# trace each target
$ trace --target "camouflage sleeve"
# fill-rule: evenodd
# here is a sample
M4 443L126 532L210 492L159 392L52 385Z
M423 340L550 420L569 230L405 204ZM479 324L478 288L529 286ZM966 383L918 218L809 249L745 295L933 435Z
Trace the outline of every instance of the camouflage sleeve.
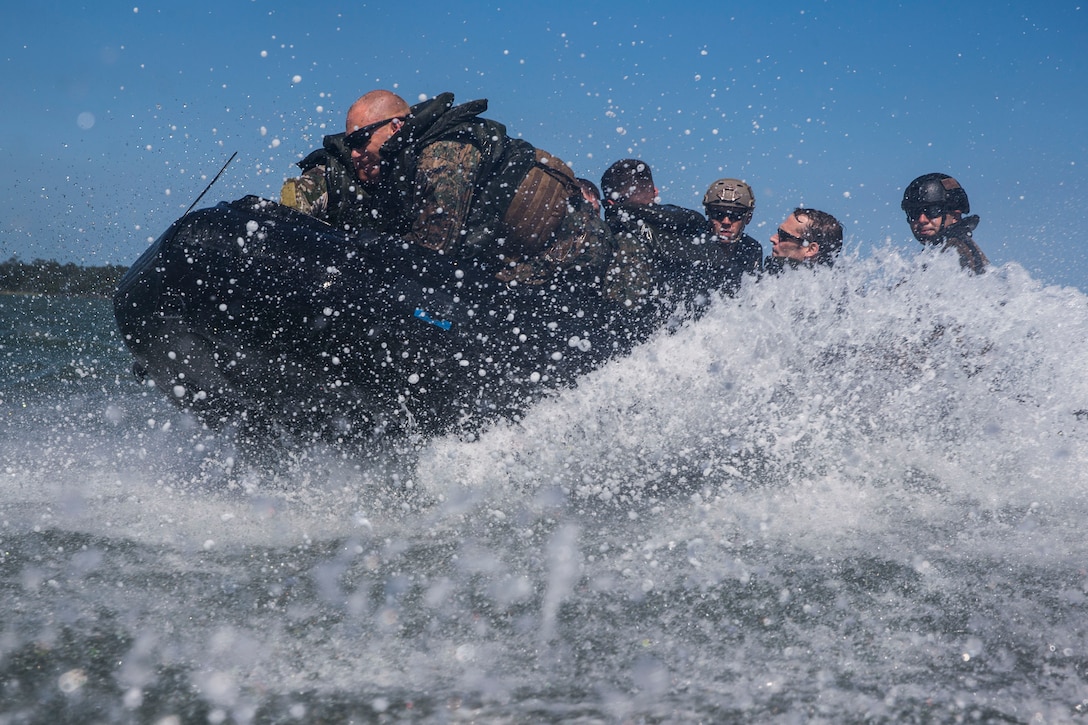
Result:
M413 204L414 221L407 238L429 248L449 251L458 256L470 256L475 250L462 249L463 231L468 217L480 163L480 153L473 145L456 142L437 142L424 148L420 155L416 173Z
M653 301L653 291L656 286L655 274L652 268L652 253L644 239L629 233L621 233L615 237L616 244L610 266L605 277L605 296L627 308L636 310L641 309Z
M967 269L976 274L982 274L989 263L987 258L973 239L969 237L957 237L948 239L944 249L952 248L959 254L961 267Z
M299 177L288 179L283 185L281 191L281 204L293 208L316 217L324 219L327 212L329 196L326 181L324 166L320 165L309 168Z

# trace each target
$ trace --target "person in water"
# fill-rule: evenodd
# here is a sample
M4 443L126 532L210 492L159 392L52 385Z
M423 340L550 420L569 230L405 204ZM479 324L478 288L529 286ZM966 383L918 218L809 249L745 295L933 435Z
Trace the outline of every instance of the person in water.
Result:
M941 251L953 249L959 254L961 267L975 274L982 274L989 262L973 238L973 233L980 220L979 215L963 216L970 213L970 206L966 192L956 179L944 173L929 173L914 179L904 191L901 207L906 214L908 223L916 239L925 246L940 247Z
M716 254L723 281L723 289L730 294L735 294L745 274L758 274L762 268L763 249L759 242L744 231L752 219L755 207L754 195L750 186L742 180L731 178L722 178L712 183L704 195L703 204L706 217L711 227L714 244L710 247Z
M360 97L348 110L345 132L324 138L322 147L301 161L302 176L285 182L281 195L283 204L315 215L344 230L370 229L399 237L469 263L508 283L542 285L562 275L604 283L613 299L626 296L623 258L617 256L613 236L584 197L571 169L558 158L506 133L504 125L479 116L488 107L485 99L454 106L454 95L446 93L412 106L388 90L374 90Z
M772 253L764 262L765 271L776 274L787 268L812 267L817 265L832 266L842 249L843 231L841 223L831 214L818 210L798 207L790 214L771 237Z

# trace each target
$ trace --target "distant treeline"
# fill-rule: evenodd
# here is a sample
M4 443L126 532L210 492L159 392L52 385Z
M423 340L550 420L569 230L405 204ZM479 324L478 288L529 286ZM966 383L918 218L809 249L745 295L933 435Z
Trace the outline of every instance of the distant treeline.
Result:
M62 264L52 260L35 260L29 263L20 261L14 256L0 264L0 293L17 293L76 296L111 296L128 267L117 265L93 266L80 266L73 263Z

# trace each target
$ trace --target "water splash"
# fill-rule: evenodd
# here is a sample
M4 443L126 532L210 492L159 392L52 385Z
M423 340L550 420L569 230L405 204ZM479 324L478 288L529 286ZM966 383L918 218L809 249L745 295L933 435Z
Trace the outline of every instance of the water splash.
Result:
M398 717L440 721L478 718L598 720L647 719L1070 719L1088 704L1088 645L1082 625L1088 597L1084 535L1087 383L1077 364L1088 359L1088 298L1076 289L1042 286L1015 264L967 277L950 254L906 259L889 249L871 258L846 260L834 270L767 278L538 405L518 421L496 426L471 440L449 437L365 456L324 446L296 446L266 465L248 460L234 440L205 431L120 375L111 383L107 354L76 362L99 377L67 376L44 396L20 388L18 417L9 407L0 444L7 484L0 495L5 621L0 651L7 710L65 717L78 706L114 719L177 716L216 719Z

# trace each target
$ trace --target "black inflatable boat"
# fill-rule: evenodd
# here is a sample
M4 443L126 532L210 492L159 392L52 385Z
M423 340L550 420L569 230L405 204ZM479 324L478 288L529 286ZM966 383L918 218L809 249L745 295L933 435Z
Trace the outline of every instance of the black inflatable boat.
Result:
M135 358L134 371L213 428L235 423L276 427L308 435L362 438L409 433L439 434L517 415L549 390L568 384L645 337L600 297L599 284L564 278L547 287L512 287L495 281L492 270L460 266L445 256L395 239L344 234L311 217L253 196L186 214L161 235L124 276L114 298L115 316L124 340Z

